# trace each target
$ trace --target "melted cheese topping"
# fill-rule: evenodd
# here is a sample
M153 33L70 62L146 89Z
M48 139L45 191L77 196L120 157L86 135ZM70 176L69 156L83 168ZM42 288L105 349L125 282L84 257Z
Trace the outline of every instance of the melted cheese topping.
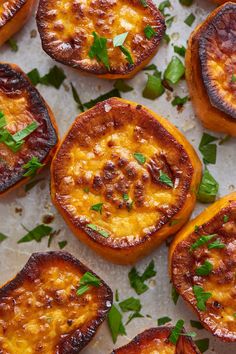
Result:
M76 293L81 276L76 270L63 264L63 268L54 266L49 267L42 266L40 276L32 282L25 280L21 286L14 290L7 296L1 299L0 304L0 352L7 354L34 354L38 352L47 354L51 354L55 353L55 349L61 337L80 327L96 317L99 304L94 291L88 291L85 295L78 297Z

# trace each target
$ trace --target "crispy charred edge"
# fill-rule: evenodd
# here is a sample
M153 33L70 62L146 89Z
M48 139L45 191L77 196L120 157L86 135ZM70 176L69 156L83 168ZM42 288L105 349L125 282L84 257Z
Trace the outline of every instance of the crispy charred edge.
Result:
M136 336L132 341L125 345L117 349L113 350L112 354L119 354L138 353L137 351L140 345L147 343L147 346L152 340L159 339L166 343L174 327L164 326L160 326L162 327L152 328L148 329L141 333ZM190 337L186 336L180 336L176 345L176 354L200 354L198 349ZM186 333L183 330L182 333Z
M104 320L108 312L113 301L113 295L111 290L107 284L93 272L72 255L66 252L58 251L49 251L51 252L37 253L33 253L22 270L18 273L14 279L10 281L0 289L0 300L8 295L23 284L26 279L32 281L37 278L40 272L40 266L46 262L61 261L68 263L77 268L80 273L84 273L88 271L100 279L101 283L99 289L103 288L102 291L103 298L101 300L101 306L99 309L97 317L89 322L88 324L83 325L81 329L75 330L65 338L60 340L56 348L55 354L76 354L88 344L95 334L98 328Z
M65 220L76 229L80 229L84 236L89 237L95 246L98 243L109 248L119 250L132 250L134 246L145 244L148 240L170 221L178 212L180 212L185 202L191 183L193 177L194 169L189 157L184 148L162 124L143 106L127 101L125 102L116 98L112 98L95 105L92 109L80 114L76 119L61 143L53 160L51 168L51 178L52 176L51 192L56 191L51 194L53 201L58 209L66 216ZM185 176L183 191L178 205L169 212L167 216L163 216L153 231L138 239L132 241L132 244L126 239L117 240L114 242L112 237L106 238L102 237L99 233L87 227L87 222L81 222L78 218L74 218L68 211L63 202L62 198L57 194L57 190L59 190L60 180L55 172L56 172L58 163L60 166L62 157L63 159L64 152L72 144L76 137L78 128L91 121L91 113L93 110L93 118L97 112L104 111L104 105L106 104L112 107L118 107L125 110L125 109L129 108L143 114L140 118L145 126L159 139L168 138L178 150L181 157L188 165L188 176ZM103 131L101 135L105 132Z
M0 15L0 29L16 15L24 6L27 2L27 0L15 0L13 5L10 10L12 11L4 11L2 15L1 17Z
M176 280L177 276L174 273L174 269L179 269L180 256L181 258L181 264L182 268L186 268L186 266L190 264L193 265L193 261L189 253L188 253L186 258L182 255L185 251L187 247L190 247L192 243L194 243L199 236L198 234L194 235L194 226L198 225L200 229L204 232L204 227L209 226L213 222L218 220L220 215L221 216L228 213L226 212L230 211L231 207L236 205L236 193L232 193L218 201L206 209L194 219L190 223L191 230L188 232L187 236L182 239L178 243L178 237L181 234L182 230L177 235L171 247L169 257L170 270L170 274L171 280L176 290L191 307L198 317L205 329L211 332L215 336L225 342L236 342L236 333L227 331L227 334L224 330L224 332L214 325L215 322L205 320L207 319L206 313L199 310L196 305L196 300L194 295L189 296L185 291L181 291L181 287L183 283L183 277L181 277L181 282ZM211 219L207 218L207 214L213 212L214 212L214 215ZM199 225L198 221L203 214L204 222ZM185 233L189 225L186 225L183 230L184 234ZM180 278L178 275L178 279Z
M234 119L236 118L236 109L224 101L224 100L212 84L211 76L209 75L208 66L208 38L215 37L215 32L217 31L218 23L224 20L222 19L230 20L226 17L231 14L235 14L235 22L236 20L236 3L230 2L219 7L214 13L209 15L208 22L201 32L201 36L199 39L199 53L201 69L202 78L209 98L212 105L227 114ZM227 26L230 27L230 21L228 21Z
M163 16L154 3L150 0L146 0L147 8L143 8L143 10L148 11L149 8L152 12L152 16L156 15L155 16L155 20L159 23L157 34L148 42L152 42L152 46L147 50L143 51L135 64L131 64L127 62L127 66L125 70L115 70L111 68L109 72L102 64L99 68L88 64L84 64L77 61L77 62L73 59L69 60L64 58L60 55L56 55L55 50L52 50L50 45L47 40L48 35L46 27L43 23L45 22L44 18L45 14L45 10L44 8L48 1L49 0L40 0L39 3L36 18L37 25L41 40L42 46L45 52L55 60L65 65L68 65L83 72L90 74L99 75L109 74L118 75L126 75L130 73L139 67L146 60L150 57L151 58L156 52L164 34L166 29L165 20Z
M38 160L43 163L47 163L50 158L49 154L53 152L58 142L58 129L51 110L45 101L36 88L32 85L27 77L23 71L16 65L5 63L0 63L0 89L2 88L7 93L11 93L12 96L16 90L26 90L29 95L29 100L33 114L40 115L42 120L46 123L48 135L48 141L47 148L45 148L42 155ZM6 183L0 185L0 194L2 194L15 185L19 183L23 179L24 181L28 179L22 175L26 172L22 169L18 174L14 174ZM1 81L2 77L4 77L11 82L2 85Z

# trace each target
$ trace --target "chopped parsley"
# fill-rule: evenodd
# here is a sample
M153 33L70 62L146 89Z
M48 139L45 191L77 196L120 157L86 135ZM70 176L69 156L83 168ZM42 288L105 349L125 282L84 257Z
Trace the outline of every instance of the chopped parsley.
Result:
M9 39L8 39L7 43L10 47L13 52L17 52L18 50L18 45L15 39L11 38Z
M191 245L190 250L191 251L192 251L200 247L210 241L213 237L217 236L217 234L209 234L211 235L206 235L200 236L200 238Z
M201 311L205 311L206 309L206 304L207 300L213 295L209 292L205 292L203 288L201 286L195 285L193 287L193 292L195 296L197 303L197 308Z
M142 94L144 98L150 99L153 100L161 96L165 91L165 89L162 83L162 80L160 75L157 75L158 72L156 71L153 75L147 74L148 80L147 78L146 86L145 86Z
M224 243L222 243L218 238L217 240L209 244L208 247L209 251L211 249L221 249L226 247Z
M171 84L177 84L181 78L182 78L185 73L185 69L184 65L180 59L178 57L174 56L173 56L164 73L164 77L170 85Z
M200 330L204 328L200 322L199 321L191 320L190 319L190 323L192 327Z
M156 274L156 270L153 268L155 268L154 261L151 261L143 273L144 274L141 274L137 271L135 267L133 267L130 271L128 275L131 287L135 290L135 292L139 295L147 291L149 288L145 283L145 281L155 276Z
M73 98L74 100L77 104L78 109L82 112L86 111L85 110L81 100L76 89L72 83L70 83L72 91Z
M198 276L202 276L209 275L213 269L213 267L212 263L206 260L203 264L196 269L196 273Z
M163 317L162 317L157 320L158 327L159 326L161 326L166 324L167 323L171 322L171 318L167 316Z
M236 75L234 73L231 78L231 82L234 83L236 82Z
M202 202L203 203L210 203L214 202L219 189L219 185L218 183L210 173L208 169L206 168L205 167L200 185L198 190L197 197L198 201Z
M90 209L91 210L99 212L101 215L102 213L102 211L103 203L98 203L93 205L92 205Z
M4 241L4 240L8 238L9 237L4 234L0 232L0 243Z
M215 164L216 162L217 145L211 143L213 142L219 139L215 137L204 132L199 145L199 149L203 156L203 161L204 163L208 163Z
M138 152L135 152L133 155L135 159L136 159L139 164L143 165L146 161L146 157L142 154Z
M121 97L120 92L116 89L112 89L112 90L106 93L101 95L95 99L93 99L83 104L83 106L87 108L87 109L91 108L96 104L103 101L109 99L107 98L116 97Z
M122 45L118 47L120 48L120 49L125 56L126 60L130 63L128 64L134 64L134 62L132 56L130 52L125 46Z
M119 303L119 305L121 309L123 312L127 312L131 311L138 312L140 311L142 306L141 305L140 300L133 297L129 297L131 298L128 298Z
M140 0L141 5L146 8L147 7L148 7L146 0Z
M167 174L166 174L161 170L160 169L159 181L167 185L168 186L173 188L174 186L174 185L172 181Z
M160 3L158 8L163 15L165 15L165 10L166 8L170 8L171 6L171 4L169 0L164 0L166 1L163 1Z
M121 79L120 79L116 80L116 81L114 85L114 88L121 92L129 92L133 90L133 88L127 84L127 82Z
M224 215L223 218L223 222L226 223L229 221L229 216L228 215Z
M191 27L196 18L194 14L192 12L184 21L184 23L190 27Z
M123 199L124 201L128 201L129 199L129 197L127 193L124 193L123 195Z
M200 339L195 341L196 346L197 346L201 353L203 353L209 349L209 338L203 338L205 339Z
M126 323L126 325L130 323L133 319L138 318L143 318L144 317L141 313L137 312L133 312L135 313L130 314Z
M38 123L35 121L34 121L28 125L23 129L19 131L13 135L12 136L13 140L17 143L22 141L23 139L29 135L38 128Z
M180 336L184 326L184 320L178 320L174 328L173 328L169 337L169 341L174 344L176 344L179 338L179 336Z
M86 272L81 278L80 280L78 289L76 293L79 297L80 296L87 292L90 288L90 286L92 286L99 287L101 284L101 280L91 273L90 272Z
M174 106L183 106L188 100L189 102L189 96L182 97L182 98L178 96L175 96L171 103Z
M61 249L65 248L68 242L65 240L61 241L59 241L58 244L59 248Z
M154 35L155 37L156 32L153 27L148 24L144 29L144 32L147 39L151 39Z
M128 32L124 32L124 33L118 35L113 38L113 45L114 47L118 47L124 44L125 41L128 35Z
M184 5L185 6L191 6L193 2L193 0L179 0L180 4Z
M101 37L95 32L93 32L94 41L91 47L90 46L89 54L88 52L90 58L92 59L96 58L98 61L103 63L107 70L110 70L109 60L108 56L107 45L107 40L105 37Z
M175 45L174 48L174 52L178 54L183 57L185 57L186 52L186 48L182 45L181 47Z
M28 170L22 175L25 177L34 177L38 169L43 167L45 165L41 163L40 164L38 157L33 156L28 163L27 163L23 165L23 169L24 169Z
M179 298L179 294L174 286L172 284L171 296L173 301L176 306L177 303Z
M45 236L50 236L53 230L52 227L48 226L44 224L39 224L41 225L38 225L34 228L31 230L26 229L23 225L27 232L27 234L22 237L17 243L24 243L33 241L40 242L41 242L42 238L47 237Z
M115 305L112 305L112 306L108 314L108 323L109 327L112 337L113 343L116 343L118 335L125 335L126 333L125 328L123 324L122 317L122 315Z
M47 74L41 77L41 76L37 68L35 68L28 73L27 75L33 85L35 86L38 84L40 84L48 86L52 86L58 89L60 88L66 77L64 71L60 68L55 65L55 66L51 68Z
M87 227L95 231L105 238L108 238L110 236L108 232L104 230L93 224L87 224Z

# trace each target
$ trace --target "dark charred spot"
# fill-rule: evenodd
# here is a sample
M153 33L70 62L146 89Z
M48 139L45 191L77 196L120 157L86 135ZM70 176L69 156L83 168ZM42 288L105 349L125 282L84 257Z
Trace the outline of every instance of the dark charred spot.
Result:
M103 185L103 181L101 177L99 176L94 176L92 186L95 191L97 191L101 190L101 189Z
M142 182L138 181L139 182L135 183L134 190L134 195L135 205L139 207L143 206L145 199L144 188L144 184L143 186Z
M136 168L136 164L134 162L130 162L126 167L124 171L124 173L127 177L127 178L131 180L135 180L137 178L138 172Z

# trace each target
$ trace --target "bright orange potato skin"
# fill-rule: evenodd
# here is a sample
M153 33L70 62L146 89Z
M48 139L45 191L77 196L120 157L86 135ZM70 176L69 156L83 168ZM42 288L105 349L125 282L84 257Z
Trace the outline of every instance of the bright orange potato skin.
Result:
M25 73L15 64L0 63L0 68L1 72L0 77L0 109L4 114L5 109L8 110L13 120L15 121L9 122L13 130L17 128L18 124L25 126L26 121L24 119L39 117L38 110L42 110L40 114L41 118L46 117L48 128L46 132L48 135L48 140L52 145L48 152L44 154L44 158L40 162L46 165L50 162L57 148L58 140L58 129L53 112L46 102L44 100L35 87L33 87ZM21 150L15 153L11 152L3 143L0 143L0 156L8 156L10 162L16 164L18 158L22 159ZM4 195L24 184L29 181L29 177L23 177L24 170L21 177L15 183L11 183L0 191L0 196ZM10 76L12 81L16 85L18 85L18 88L15 92L15 87L11 87L11 95L9 96L9 85L7 89L3 87L8 81ZM27 137L24 150L27 152L28 146ZM14 173L12 169L11 174L11 179ZM37 170L38 174L42 168L41 168ZM0 179L1 184L4 184L4 182ZM20 114L20 121L18 118L18 114ZM8 72L4 72L4 67ZM4 75L6 80L2 80ZM5 120L9 120L7 116ZM16 115L13 114L17 111ZM14 81L12 79L14 75Z
M186 66L186 79L194 109L198 118L199 118L206 129L224 133L232 136L236 136L236 120L226 113L213 106L210 101L202 76L202 72L199 54L199 41L203 32L207 26L217 14L226 5L223 5L215 9L207 18L204 22L195 28L188 41L188 45L185 58ZM227 4L233 4L233 2L228 2Z
M21 29L31 15L35 2L35 0L13 0L7 1L3 0L3 3L9 3L7 7L8 10L4 10L0 4L0 46L2 45L9 39L17 32Z
M173 327L163 326L161 327L151 328L139 334L130 342L126 345L122 347L116 349L110 354L148 354L152 353L165 354L200 354L199 350L193 342L192 339L186 336L180 336L175 346L168 339L171 333Z
M171 279L177 291L197 314L203 326L220 339L226 342L236 342L236 331L234 315L236 311L234 296L235 281L231 275L235 273L235 254L234 249L235 239L234 235L235 231L236 199L236 191L222 198L207 208L195 218L186 224L176 235L170 247L169 256L169 271ZM206 259L213 264L213 272L206 276L198 277L192 273L192 268L187 269L185 263L185 257L184 252L188 252L188 258L191 254L190 247L193 242L188 240L195 232L196 225L199 228L203 227L204 234L213 234L219 231L220 239L226 243L226 248L220 249L213 249L209 251L202 246L197 249L199 253L194 260L188 261L191 267L195 266L195 261L198 267ZM201 311L197 308L195 298L188 284L184 285L186 281L190 282L195 277L192 284L199 285L199 278L202 278L200 285L207 291L212 294L207 303L206 311ZM177 269L181 259L182 270L180 270L181 278L180 278ZM231 237L228 244L226 236ZM224 221L224 215L229 217ZM216 309L212 306L216 303ZM186 274L188 280L184 279ZM199 231L200 236L203 231ZM212 226L212 229L206 229Z
M132 264L149 253L162 243L168 236L174 234L188 219L196 202L196 191L200 182L202 168L201 163L193 148L176 128L168 121L144 107L123 99L112 98L97 105L88 111L78 116L67 134L61 143L51 165L51 195L53 202L75 235L81 240L109 261L120 264ZM106 114L103 110L105 106L112 108L114 116L122 115L124 111L128 118L132 114L136 115L135 109L144 113L142 119L151 119L151 126L155 132L156 121L164 127L163 139L169 144L166 134L170 134L182 146L183 150L177 158L184 155L183 151L187 152L189 160L184 164L192 167L191 177L187 177L188 171L183 172L184 177L186 172L186 180L180 183L188 185L187 189L179 192L181 196L176 199L176 210L174 215L172 204L168 204L168 199L166 200L168 212L173 216L163 222L157 211L153 212L156 219L145 226L141 226L141 222L149 222L150 214L150 209L146 210L144 206L134 205L131 211L127 212L113 204L109 204L110 218L106 223L106 208L102 214L89 211L91 205L101 202L101 195L97 196L91 184L89 194L78 208L78 200L83 200L85 192L82 191L86 184L81 187L76 185L70 189L70 184L65 188L65 180L72 180L67 170L79 169L80 158L78 156L80 149L70 158L74 139L80 144L76 135L77 127L84 132L91 132L93 140L100 142L92 131L94 124L92 118L100 115L109 118L110 113ZM80 224L80 215L91 223L110 231L110 237L106 238L102 237L96 232L90 233L85 224ZM143 234L141 230L149 227L151 225L159 225L148 235ZM150 192L151 196L159 190L160 186L153 184ZM163 192L160 196L163 200L165 193L173 193L162 186ZM126 127L127 121L121 131L129 131L131 124ZM135 184L132 180L129 193L132 193ZM129 144L129 148L133 151L134 147L132 139ZM83 137L81 141L91 141L91 137ZM88 156L92 151L91 147L84 154ZM143 196L149 198L148 191L149 186ZM109 202L103 194L105 206ZM74 178L80 183L82 179L78 176ZM151 144L145 154L153 149ZM102 156L97 156L98 162L102 161ZM122 144L130 140L129 135ZM93 173L97 175L99 171L95 169ZM116 218L120 217L120 221L116 223ZM113 224L112 215L116 216ZM140 168L135 161L135 167ZM177 220L172 225L171 220ZM104 131L104 140L107 135ZM107 125L103 122L101 127ZM86 121L89 126L84 126ZM117 167L117 172L122 168ZM117 185L112 181L112 186ZM85 208L84 213L80 211ZM135 236L128 236L130 234Z
M227 0L213 0L214 3L221 5L229 1ZM236 2L236 0L231 0L231 2Z

